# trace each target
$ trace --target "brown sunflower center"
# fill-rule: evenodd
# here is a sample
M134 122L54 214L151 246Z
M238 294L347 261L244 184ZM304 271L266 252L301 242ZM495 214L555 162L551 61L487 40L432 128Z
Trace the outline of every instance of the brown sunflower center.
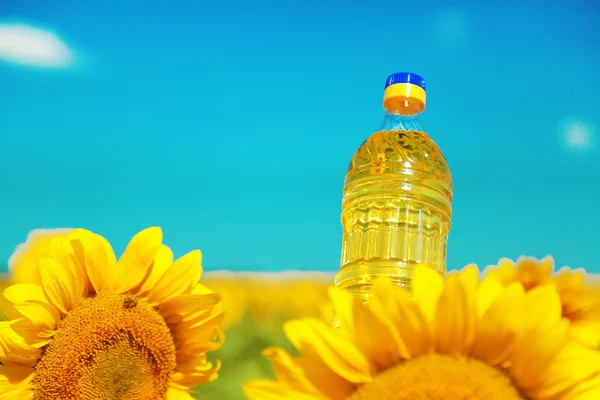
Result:
M525 400L509 378L501 371L481 361L467 358L459 358L437 354L432 354L405 362L382 373L370 383L362 385L350 396L349 400L486 400Z
M129 400L144 400L163 399L168 389L170 375L176 366L176 350L170 331L163 318L146 303L131 296L104 292L97 295L83 299L61 322L52 341L47 345L35 370L33 379L34 399L39 400L61 399L82 400L110 399Z

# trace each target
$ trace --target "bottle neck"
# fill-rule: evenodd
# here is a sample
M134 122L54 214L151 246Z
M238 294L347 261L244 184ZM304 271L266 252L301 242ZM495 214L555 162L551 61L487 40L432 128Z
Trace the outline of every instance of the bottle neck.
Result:
M398 102L394 104L389 104L386 109L386 113L381 126L380 131L389 131L393 130L410 131L425 131L420 117L421 111L421 107L407 99L406 101Z

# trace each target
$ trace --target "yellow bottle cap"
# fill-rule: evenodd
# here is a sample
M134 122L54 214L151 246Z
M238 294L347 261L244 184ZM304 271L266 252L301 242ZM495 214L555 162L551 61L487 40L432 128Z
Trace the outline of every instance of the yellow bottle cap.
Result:
M384 93L383 107L388 110L392 109L397 110L407 107L407 103L416 106L420 113L425 109L426 103L426 85L424 79L417 74L405 72L396 73L388 77L386 81Z

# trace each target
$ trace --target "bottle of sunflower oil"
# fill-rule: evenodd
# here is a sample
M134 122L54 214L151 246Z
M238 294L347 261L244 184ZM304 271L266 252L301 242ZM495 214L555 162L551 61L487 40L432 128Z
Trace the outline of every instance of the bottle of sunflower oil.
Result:
M420 118L426 104L426 87L424 79L413 73L397 73L390 76L385 83L383 106L386 112L381 128L367 139L354 154L347 171L343 196L341 221L343 226L343 239L340 269L336 278L336 286L350 291L363 300L367 302L369 289L377 278L386 277L394 284L410 291L412 273L416 264L425 264L444 275L446 271L447 240L451 222L452 180L447 161L438 147L425 131Z

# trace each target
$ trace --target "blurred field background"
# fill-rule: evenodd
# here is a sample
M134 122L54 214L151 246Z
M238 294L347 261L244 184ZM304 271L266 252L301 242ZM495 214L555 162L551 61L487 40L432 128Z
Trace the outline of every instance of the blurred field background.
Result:
M282 325L287 319L304 316L330 319L331 309L327 296L327 289L333 282L333 274L288 271L280 273L266 274L240 273L210 273L203 279L203 283L223 296L226 313L224 324L226 337L224 347L213 356L222 360L223 365L219 379L212 384L200 386L197 390L195 397L205 399L243 399L242 384L246 380L273 376L272 365L260 355L269 346L282 346L292 352L292 348L283 334Z
M263 350L271 346L280 346L292 351L291 346L283 334L282 325L287 319L305 316L321 318L329 318L331 311L330 303L327 299L327 287L333 283L333 274L289 271L278 273L233 273L224 271L208 273L202 278L202 283L221 295L226 309L226 314L223 326L226 335L224 347L208 356L212 359L221 361L222 365L219 378L214 383L198 387L193 393L196 398L221 400L244 399L242 384L247 380L274 376L271 364L261 356ZM7 274L3 274L0 278L0 293L10 284ZM3 311L8 303L4 297L0 295L0 319L4 318Z

